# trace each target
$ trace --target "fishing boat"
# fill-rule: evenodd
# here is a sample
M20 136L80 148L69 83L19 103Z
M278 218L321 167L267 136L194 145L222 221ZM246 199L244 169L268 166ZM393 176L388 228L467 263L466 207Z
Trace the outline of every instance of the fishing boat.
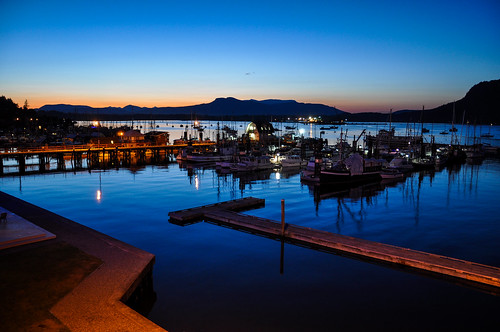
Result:
M382 179L380 175L382 168L382 162L374 159L365 159L358 154L353 154L344 160L340 160L330 167L326 167L320 171L320 183L333 184L356 184L373 181L378 181Z

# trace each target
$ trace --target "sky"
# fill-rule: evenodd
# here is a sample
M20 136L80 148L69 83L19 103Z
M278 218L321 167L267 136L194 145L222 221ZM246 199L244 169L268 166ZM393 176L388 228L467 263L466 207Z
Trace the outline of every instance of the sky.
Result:
M147 107L180 106L208 103L219 97L234 97L240 99L291 99L308 103L322 103L349 112L431 108L462 98L474 84L500 78L500 0L452 1L354 1L271 1L181 1L125 0L49 1L0 0L0 94L12 99L22 107L26 99L31 107L62 103L97 107L134 105Z

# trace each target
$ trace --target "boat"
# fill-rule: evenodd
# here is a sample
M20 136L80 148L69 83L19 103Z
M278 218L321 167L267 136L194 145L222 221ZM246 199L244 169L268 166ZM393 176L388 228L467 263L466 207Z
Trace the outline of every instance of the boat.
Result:
M353 154L344 160L340 160L330 167L321 169L320 174L320 183L333 184L349 184L349 185L381 180L382 162L374 159L365 159L358 154Z
M228 161L232 159L232 155L226 155L220 154L213 152L208 152L204 153L198 152L192 152L191 154L187 154L187 155L185 160L189 162L201 163L205 163L223 161Z
M317 158L311 157L307 163L305 169L300 173L300 177L301 181L318 183L320 180L320 171L323 166L323 159L321 158Z
M425 128L422 128L421 132L422 130L422 133L429 133L430 132L429 129Z
M188 154L192 153L193 147L191 146L187 146L187 147L180 149L179 150L177 155L176 156L176 160L179 161L187 161L187 158ZM175 145L175 140L174 143Z
M179 150L178 160L186 161L194 163L211 163L225 161L229 161L233 159L233 157L237 151L235 146L223 147L219 147L217 151L199 152L194 152L192 146L184 149Z
M266 155L258 156L253 156L240 156L240 160L236 163L234 163L230 166L230 170L236 172L241 172L256 171L274 168L275 165L271 162L271 157Z
M384 168L380 173L380 175L382 179L395 179L402 178L404 177L404 173L397 169L393 168Z
M394 157L389 163L389 165L385 168L388 169L393 169L403 173L405 173L409 172L413 170L413 166L410 161L406 158L400 157Z
M441 135L447 135L448 133L448 132L444 130L445 131L440 132Z
M280 164L281 163L282 168L301 167L305 166L307 165L307 161L303 160L299 155L286 155L281 158Z
M411 159L411 162L415 170L418 170L431 169L435 167L435 159L432 157L419 157Z
M448 130L451 132L457 132L457 128L455 127L453 127Z

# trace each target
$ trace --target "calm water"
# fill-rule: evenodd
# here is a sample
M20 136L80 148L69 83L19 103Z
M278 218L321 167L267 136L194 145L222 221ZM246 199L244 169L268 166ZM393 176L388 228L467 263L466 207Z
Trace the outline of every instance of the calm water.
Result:
M168 212L175 210L237 198L252 196L266 199L266 207L248 213L280 221L280 200L286 199L286 222L500 267L500 160L487 158L481 165L464 165L438 172L416 173L401 182L353 189L345 193L319 193L301 183L298 172L279 173L274 171L246 176L218 175L213 168L187 168L183 165L151 166L133 170L127 169L0 178L1 190L155 254L154 285L158 298L148 318L171 331L297 331L368 330L398 331L445 330L482 330L499 324L500 297L442 280L288 244L284 246L284 272L280 273L280 242L203 222L183 227L168 223Z

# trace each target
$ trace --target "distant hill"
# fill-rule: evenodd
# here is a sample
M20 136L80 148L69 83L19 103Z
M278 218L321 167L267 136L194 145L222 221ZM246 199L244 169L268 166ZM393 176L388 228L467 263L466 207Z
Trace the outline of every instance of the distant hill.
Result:
M420 121L421 115L424 122L435 122L448 123L453 120L453 109L455 109L455 116L454 123L468 122L472 124L477 123L482 123L486 124L493 123L500 123L500 80L493 80L481 82L473 86L466 94L463 98L455 102L451 102L433 109L426 110L422 113L421 110L402 110L393 113L392 117L393 121Z
M156 118L171 118L175 117L180 118L188 118L195 116L200 119L204 118L208 119L211 118L230 117L236 119L244 118L249 119L253 117L269 117L304 116L341 117L347 113L332 107L321 104L304 103L300 103L294 100L280 100L272 99L259 101L255 100L239 100L235 98L230 97L226 98L218 98L210 103L180 107L158 107L148 108L129 105L122 108L116 107L96 108L80 105L69 105L65 104L47 105L42 106L39 110L46 112L59 112L67 114L75 118L82 118L86 116L95 116L100 118L113 116L120 117L149 118L153 116Z
M141 119L190 119L194 117L204 119L246 120L293 117L321 116L326 120L338 120L346 118L350 121L365 121L376 122L389 120L389 114L372 112L351 114L323 104L303 103L292 100L269 99L265 100L240 100L230 97L225 98L218 98L209 103L180 107L156 107L150 108L128 105L122 108L118 107L94 108L82 105L72 105L60 104L43 106L38 110L64 117L70 117L76 120L91 120L95 119L110 120ZM453 120L453 114L455 109L454 123L468 122L472 124L478 123L500 123L500 79L476 84L470 89L462 99L428 110L400 110L392 113L392 122L419 122L422 118L423 122L435 122L448 123Z

